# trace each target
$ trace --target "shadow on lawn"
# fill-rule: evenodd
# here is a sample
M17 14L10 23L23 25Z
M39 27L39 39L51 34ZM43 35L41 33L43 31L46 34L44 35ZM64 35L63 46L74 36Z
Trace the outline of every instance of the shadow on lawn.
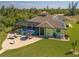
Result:
M73 51L69 51L64 54L66 55L73 54Z

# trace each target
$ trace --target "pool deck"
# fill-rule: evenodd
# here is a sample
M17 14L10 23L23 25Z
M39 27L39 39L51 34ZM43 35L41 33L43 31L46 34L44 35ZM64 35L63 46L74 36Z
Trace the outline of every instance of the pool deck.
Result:
M34 43L40 40L42 40L42 38L38 37L34 37L33 35L32 39L28 39L24 41L20 40L21 37L19 35L18 37L14 39L15 40L14 44L10 44L10 42L13 40L10 39L8 39L10 34L8 34L7 37L2 44L2 49L0 50L0 54L1 54L6 51L10 49L13 49L20 48L27 45Z

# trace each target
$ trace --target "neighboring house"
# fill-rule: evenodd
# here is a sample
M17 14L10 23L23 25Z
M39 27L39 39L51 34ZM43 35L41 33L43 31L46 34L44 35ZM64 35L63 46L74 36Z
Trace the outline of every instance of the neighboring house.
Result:
M62 38L63 38L64 32L65 28L66 30L66 25L64 21L66 19L63 15L62 17L58 15L53 15L53 16L48 14L47 12L44 12L39 15L38 16L26 21L26 22L21 23L20 25L25 27L26 29L33 30L32 36L33 35L46 37Z

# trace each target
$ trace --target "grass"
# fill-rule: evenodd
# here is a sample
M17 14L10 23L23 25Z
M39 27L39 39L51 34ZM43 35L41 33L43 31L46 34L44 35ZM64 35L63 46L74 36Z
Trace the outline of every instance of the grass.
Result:
M9 50L0 55L1 56L9 56L9 57L13 56L17 57L17 56L21 57L26 56L30 56L28 57L32 56L30 57L34 56L32 57L37 56L35 57L40 56L44 56L42 57L47 56L55 56L53 57L58 56L60 57L61 56L65 57L63 56L67 57L74 56L76 55L69 54L71 55L66 55L64 54L68 51L70 51L68 50L72 48L71 43L75 40L79 40L79 35L78 37L79 33L79 24L73 24L73 28L72 29L68 29L67 32L70 36L70 38L71 40L67 42L59 41L52 40L44 39L35 43L29 45L24 47L12 50ZM79 41L78 43L77 49L79 52ZM78 56L79 56L79 55L78 54Z
M1 33L0 31L0 50L1 48L2 42L3 42L7 34L7 32L6 34L3 30Z
M71 48L69 47L67 47L65 48L63 47L69 45L70 46L69 43L65 42L58 41L50 40L43 40L41 41L40 41L36 43L26 46L25 47L13 50L6 51L6 52L1 55L2 56L63 56L66 51L67 50ZM62 51L62 52L61 53L61 51Z
M7 36L7 32L9 32L11 28L11 27L7 28L4 28L2 32L0 32L0 50L2 47L1 48L2 43L6 37Z

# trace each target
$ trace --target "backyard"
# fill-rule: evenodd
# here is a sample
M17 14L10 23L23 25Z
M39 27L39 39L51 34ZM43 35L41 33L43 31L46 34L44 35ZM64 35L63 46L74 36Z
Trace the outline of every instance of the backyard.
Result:
M76 45L76 51L78 51L79 52L79 5L78 7L79 2L77 1L73 1L69 2L65 1L59 2L60 1L53 2L55 1L47 2L48 1L44 2L38 1L29 2L25 1L27 2L19 1L21 2L17 1L10 1L4 2L6 1L0 1L0 53L3 53L1 54L0 55L0 57L36 57L34 56L39 57L46 57L44 56L49 57L49 56L54 57L76 57L78 56L79 58L79 54L78 55L70 54L66 55L67 52L71 52L72 54L71 49ZM29 43L27 40L22 42L21 41L22 39L20 41L20 37L23 37L24 35L23 36L19 36L19 38L17 41L18 36L16 39L16 41L14 40L8 40L5 38L9 38L8 33L12 32L13 33L16 29L20 29L22 26L22 29L27 28L27 27L28 26L28 28L31 27L34 31L33 35L40 35L40 34L43 35L45 34L45 38L41 38L43 39L37 42L36 41L35 42L28 45L24 45L25 44ZM44 28L50 28L57 29L57 33L59 35L52 35L52 31L51 30L53 29L46 29L45 32L43 28L43 30L39 29L43 27ZM62 38L63 36L62 34L64 33L68 35L64 35L65 37L69 37L70 38L69 42L68 40L62 40L64 39L60 40L56 39L57 36L57 38L61 36ZM73 27L71 28L67 28L66 33L65 33L64 32L65 31L61 31L57 28L64 29L65 29L65 26L63 25L66 25L66 27ZM54 38L50 39L49 40L47 36L53 36ZM15 49L10 49L8 48L12 46L17 48ZM15 45L11 45L12 43L12 41L16 43L17 43L18 45L17 45L13 43ZM29 35L26 35L25 30L22 30L23 33L27 36ZM5 49L3 49L3 46L7 47L9 50ZM17 47L17 46L22 44L23 46L18 48ZM5 45L1 44L5 42L8 42L8 44L6 43ZM29 24L27 25L27 23L26 22L27 20ZM36 39L35 40L38 40L35 36L34 36ZM19 44L16 42L20 42L22 43L19 43ZM5 50L6 50L8 51L2 52ZM34 41L33 39L32 41L29 41L31 42ZM76 42L76 44L72 43L75 42ZM56 5L56 7L52 7L54 6ZM54 32L53 30L54 34L56 34L55 32ZM60 33L58 32L63 32L63 33ZM77 42L78 40L78 44L77 46ZM31 38L33 38L32 35ZM42 5L47 5L45 6ZM55 38L55 40L53 39ZM10 46L8 47L6 46ZM68 4L65 4L66 3ZM8 4L10 5L7 5ZM30 4L32 5L29 5ZM65 6L67 7L64 7Z
M24 47L26 47L18 48L19 49L9 50L5 52L2 54L0 56L10 56L11 58L12 56L22 56L23 57L23 56L33 56L34 57L34 56L43 56L44 57L44 56L59 56L60 57L60 56L63 56L64 57L64 56L69 56L70 57L70 56L76 56L76 55L72 55L73 54L65 55L66 52L68 52L72 47L71 43L75 40L78 40L79 39L78 33L79 34L79 30L78 29L79 29L79 24L72 24L73 25L73 28L70 28L67 31L70 37L70 41L67 42L64 42L64 41L48 40L48 39L43 39L43 40L37 42ZM77 50L79 51L79 44L78 44ZM77 55L78 57L79 55ZM0 44L1 45L1 43ZM79 42L78 42L79 43Z

